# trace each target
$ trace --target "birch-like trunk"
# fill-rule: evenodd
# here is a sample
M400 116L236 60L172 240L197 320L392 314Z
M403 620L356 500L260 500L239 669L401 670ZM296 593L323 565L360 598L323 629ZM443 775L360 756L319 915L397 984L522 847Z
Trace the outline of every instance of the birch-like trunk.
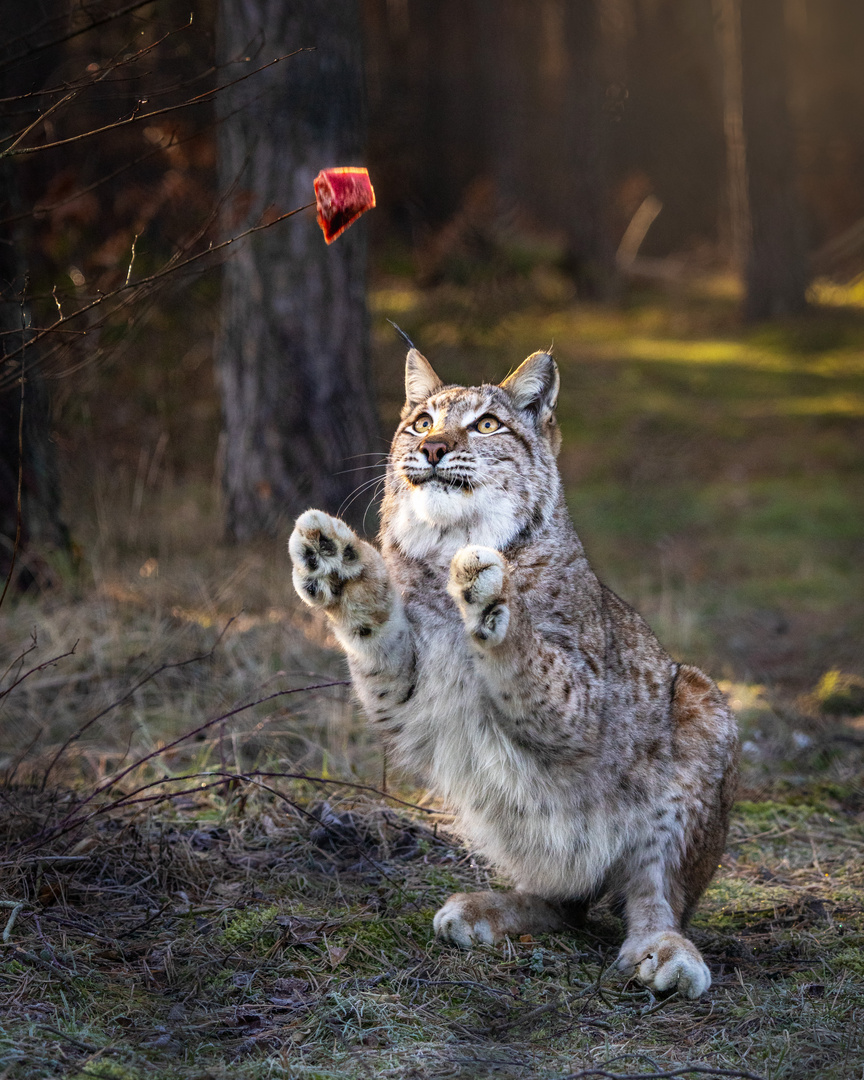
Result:
M380 450L368 355L365 220L353 226L328 248L310 210L240 242L224 269L221 332L216 353L223 407L223 450L227 534L235 540L277 531L282 523L311 506L335 513L369 472L350 471L376 460L366 455ZM322 167L364 164L365 132L360 21L356 1L325 5L316 0L220 0L219 60L233 76L300 48L311 48L232 88L223 98L219 142L219 181L226 198L223 215L224 232L233 234L261 220L263 214L284 212L313 200L313 179ZM360 518L370 498L360 497L347 515Z

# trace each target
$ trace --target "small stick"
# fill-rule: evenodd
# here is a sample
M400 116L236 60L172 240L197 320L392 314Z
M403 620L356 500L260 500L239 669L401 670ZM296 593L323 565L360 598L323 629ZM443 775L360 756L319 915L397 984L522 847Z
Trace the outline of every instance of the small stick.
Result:
M2 936L2 940L4 944L9 942L15 922L20 911L26 906L26 902L22 901L17 902L13 901L0 901L0 906L12 908L4 930Z

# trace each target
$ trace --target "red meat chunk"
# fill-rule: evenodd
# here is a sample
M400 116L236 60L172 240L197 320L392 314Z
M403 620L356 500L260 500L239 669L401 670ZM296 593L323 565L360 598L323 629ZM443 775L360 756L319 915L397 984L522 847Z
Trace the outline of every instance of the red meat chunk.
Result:
M375 196L369 177L367 169L356 167L336 167L322 170L314 180L317 209L317 220L323 232L327 245L331 243L363 213L376 205Z

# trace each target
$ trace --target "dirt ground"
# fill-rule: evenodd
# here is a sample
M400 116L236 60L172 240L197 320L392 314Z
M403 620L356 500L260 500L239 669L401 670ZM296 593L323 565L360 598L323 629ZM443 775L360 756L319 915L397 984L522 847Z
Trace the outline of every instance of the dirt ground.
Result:
M375 358L384 431L399 408L402 356L384 316L401 323L448 380L500 379L528 353L553 341L562 371L563 470L574 520L600 576L643 612L673 654L709 669L728 693L743 735L742 777L727 852L691 928L715 979L703 1000L657 997L608 971L621 940L622 925L602 904L579 933L514 941L464 954L433 940L432 913L450 892L497 883L447 831L448 818L412 777L393 776L352 702L343 666L322 629L291 599L283 540L237 549L220 543L215 399L199 342L170 350L129 339L121 368L94 372L61 402L59 435L78 567L53 567L54 585L43 598L20 597L0 611L0 938L0 1077L212 1078L655 1077L864 1078L864 557L864 322L856 309L826 309L793 326L741 330L723 296L636 294L616 312L575 305L562 280L540 272L526 282L418 291L400 281L383 282L374 294ZM194 383L195 416L183 416Z

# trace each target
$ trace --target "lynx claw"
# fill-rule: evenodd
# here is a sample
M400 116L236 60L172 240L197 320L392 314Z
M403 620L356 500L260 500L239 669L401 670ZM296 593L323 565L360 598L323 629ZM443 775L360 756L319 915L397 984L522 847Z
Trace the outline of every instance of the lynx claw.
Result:
M683 996L693 999L700 997L711 985L711 975L698 949L682 934L669 930L640 938L634 941L625 941L617 961L617 966L625 975L635 977L651 990L660 992L676 988Z
M354 532L341 520L317 510L308 510L298 518L289 541L289 552L292 560L294 586L302 600L310 606L328 608L338 601L347 582L359 576L363 568L360 556L360 542Z
M500 553L491 548L471 545L463 548L453 557L447 589L459 608L468 631L477 643L486 646L494 646L502 642L508 629L510 615L506 600L508 572L505 560Z

